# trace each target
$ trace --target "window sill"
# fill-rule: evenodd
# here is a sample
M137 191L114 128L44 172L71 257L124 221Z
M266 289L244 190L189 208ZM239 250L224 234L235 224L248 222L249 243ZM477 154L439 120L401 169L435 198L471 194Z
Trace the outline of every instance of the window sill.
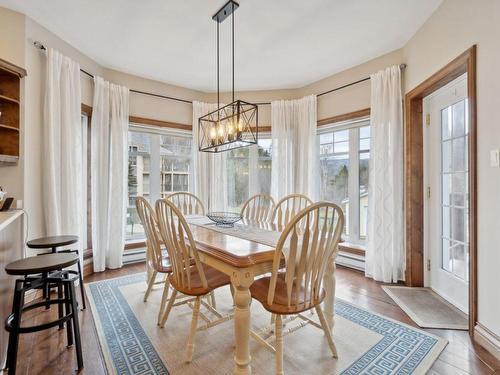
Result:
M124 247L124 251L133 250L140 248L142 248L146 246L146 242L144 240L140 240L140 241L127 242Z
M355 244L347 242L343 242L339 243L339 251L340 251L351 254L361 256L365 256L366 251L366 247L363 245Z

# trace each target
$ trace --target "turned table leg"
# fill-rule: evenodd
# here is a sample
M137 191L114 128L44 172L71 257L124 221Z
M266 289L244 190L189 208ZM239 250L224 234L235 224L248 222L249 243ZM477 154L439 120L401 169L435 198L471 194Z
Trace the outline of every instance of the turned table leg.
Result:
M251 295L249 289L249 287L253 281L253 276L248 272L243 272L240 274L234 273L232 279L234 290L234 302L235 306L234 319L235 345L235 354L234 358L235 364L235 368L234 373L240 375L249 375L252 373L250 364L251 358L249 348L250 326L250 309Z

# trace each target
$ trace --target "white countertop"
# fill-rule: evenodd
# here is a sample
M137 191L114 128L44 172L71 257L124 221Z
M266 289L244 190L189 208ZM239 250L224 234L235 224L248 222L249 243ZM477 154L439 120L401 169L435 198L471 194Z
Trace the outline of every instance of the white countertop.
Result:
M0 231L4 229L5 228L17 218L23 214L23 210L9 210L11 211L0 212Z

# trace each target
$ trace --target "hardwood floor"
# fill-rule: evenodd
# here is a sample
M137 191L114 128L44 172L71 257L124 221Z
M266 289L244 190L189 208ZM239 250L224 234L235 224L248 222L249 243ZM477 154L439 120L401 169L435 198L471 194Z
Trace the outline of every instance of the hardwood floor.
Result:
M65 347L66 340L65 331L54 329L21 336L18 358L18 374L29 375L42 374L46 375L55 374L70 374L75 372L76 366L76 360L73 347L69 349ZM427 331L448 339L449 343L428 374L500 374L500 362L481 347L471 341L467 332L461 331L429 329ZM381 288L381 284L366 278L359 272L339 267L337 275L337 296L343 300L410 325L416 326L409 318L392 300ZM89 309L80 313L81 330L85 367L79 374L100 375L106 372L95 329L92 315ZM111 270L86 277L87 282L111 278L144 271L145 263L126 266L119 270ZM27 315L22 324L38 324L54 317L57 309L50 311L40 310Z

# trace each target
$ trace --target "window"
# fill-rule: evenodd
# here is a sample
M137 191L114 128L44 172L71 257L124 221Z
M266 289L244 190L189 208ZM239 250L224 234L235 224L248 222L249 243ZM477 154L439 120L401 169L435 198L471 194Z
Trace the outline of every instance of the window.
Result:
M271 171L272 163L271 158L272 146L272 142L269 136L263 136L261 134L257 145L232 150L227 153L226 163L227 183L227 209L230 211L238 212L246 200L251 196L258 193L270 193L271 185Z
M320 155L320 198L337 204L343 209L345 217L344 238L353 243L362 243L366 241L367 227L368 193L369 175L368 170L370 155L370 129L369 122L365 120L328 127L320 130L318 136Z
M168 135L162 135L161 138L160 150L161 164L161 197L165 197L175 192L184 191L189 191L189 174L191 158L191 138Z
M441 235L442 239L442 268L463 280L468 281L469 276L467 271L469 238L468 239L469 217L469 194L468 187L469 171L467 150L469 138L467 124L466 101L465 99L441 110L442 121L441 142L441 177L442 181L441 188L441 199L442 221Z
M259 139L258 142L257 154L258 170L258 185L256 193L263 193L270 194L271 186L271 178L272 156L272 141L269 137L264 139Z
M227 206L230 211L238 211L249 196L249 161L250 147L244 147L242 148L234 149L227 152L226 166L227 180Z
M189 180L191 161L191 134L168 130L166 131L139 126L131 125L128 137L128 150L129 154L128 167L128 200L126 230L126 241L142 241L146 237L135 207L135 198L141 195L153 203L158 199L179 191L189 191Z

